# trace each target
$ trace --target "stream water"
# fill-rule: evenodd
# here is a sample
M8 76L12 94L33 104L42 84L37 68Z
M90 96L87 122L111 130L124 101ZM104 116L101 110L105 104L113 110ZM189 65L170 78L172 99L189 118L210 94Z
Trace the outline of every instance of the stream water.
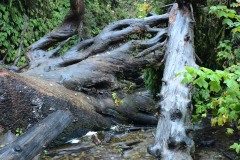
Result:
M146 148L150 145L154 144L154 135L156 132L156 128L148 127L120 126L116 126L113 130L108 131L90 132L86 135L80 138L75 138L61 146L45 150L38 156L34 160L102 160L155 160L155 158L148 154ZM194 158L196 160L240 160L240 155L237 155L235 151L229 149L229 146L235 142L239 143L240 139L240 133L235 133L230 136L226 135L226 127L212 127L208 124L204 124L203 128L198 128L198 130L193 133L193 138L196 146ZM8 132L3 136L0 137L1 142L8 140L12 140L12 133Z
M49 150L42 157L43 160L50 160L54 159L67 160L156 160L152 156L147 153L146 148L150 145L154 144L154 140L155 128L152 129L132 131L114 132L110 131L106 132L98 132L98 139L103 143L98 143L94 138L84 137L80 138L78 144L67 144L63 146ZM199 130L193 135L196 147L194 158L196 160L235 160L240 159L240 156L235 153L234 151L229 149L230 144L237 140L239 143L239 132L231 136L225 136L226 128L214 128L207 126L200 130ZM108 137L106 142L104 138Z

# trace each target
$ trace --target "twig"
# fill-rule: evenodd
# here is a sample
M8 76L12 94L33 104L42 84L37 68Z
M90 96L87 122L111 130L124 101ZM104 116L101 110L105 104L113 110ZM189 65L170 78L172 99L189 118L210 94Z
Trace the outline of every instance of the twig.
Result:
M223 157L225 157L229 160L233 160L233 158L231 156L224 152L221 153L225 156Z
M194 54L196 58L200 63L201 64L203 64L203 62L198 56L195 52Z
M194 22L196 22L194 17L192 4L190 4L190 10L191 12L192 22L196 23Z
M6 59L9 53L10 52L7 52L4 57L1 61L2 64L5 64Z
M155 44L155 45L148 48L144 50L135 56L135 58L138 58L146 56L148 53L153 52L158 49L164 45L163 43L159 43Z
M14 65L7 67L7 69L15 72L19 72L24 68L28 66L28 62L27 64L25 64L20 67L14 66Z
M56 48L48 52L48 57L50 58L56 54L57 54L60 49L68 42L73 39L71 38L73 37L69 37L69 38L60 43Z
M27 17L28 16L24 15L24 21L23 32L22 30L20 45L18 51L18 55L14 62L13 66L17 66L18 61L19 61L22 54L22 50L23 46L24 38L26 32L27 24Z
M168 4L160 7L160 8L164 8L173 6L174 3L170 4Z

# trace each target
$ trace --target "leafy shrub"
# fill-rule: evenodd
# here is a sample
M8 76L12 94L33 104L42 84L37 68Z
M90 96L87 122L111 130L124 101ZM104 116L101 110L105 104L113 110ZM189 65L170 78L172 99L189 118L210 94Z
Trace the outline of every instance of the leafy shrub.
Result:
M2 20L0 23L0 58L7 54L7 59L6 59L8 63L12 63L15 59L17 55L18 50L20 43L21 37L24 36L24 40L22 52L25 52L27 47L50 31L58 25L60 24L63 18L69 9L69 0L57 1L52 0L48 2L43 1L39 1L43 9L33 8L28 8L24 9L23 5L25 4L20 2L12 4L11 1L7 4L3 3L0 3L0 19ZM27 16L27 24L26 33L23 33L24 16ZM25 56L22 56L18 65L21 65L26 62ZM51 12L45 10L47 9L43 7L47 5L45 3L51 8Z
M234 9L230 9L226 6L212 6L209 12L215 14L218 18L222 18L222 22L229 29L231 33L229 39L221 41L218 47L217 57L218 63L222 63L224 70L218 70L214 71L210 69L202 67L198 69L186 67L186 72L184 76L183 83L190 83L194 86L195 92L193 98L195 102L196 113L193 116L193 120L197 120L200 118L204 118L211 113L212 117L211 122L212 126L219 125L217 126L222 126L227 123L232 123L234 128L227 128L227 133L231 135L234 131L234 129L240 130L240 62L239 64L240 56L240 49L238 45L233 43L237 40L236 39L235 35L240 33L240 17ZM240 151L240 144L235 143L229 147L235 150L238 154ZM240 1L236 1L239 3L233 3L231 7L240 6Z
M24 36L24 41L23 45L22 52L26 52L26 48L49 32L61 23L64 17L69 10L70 6L69 0L60 0L62 1L51 0L47 1L43 0L28 0L14 1L10 0L12 1L0 2L0 60L7 54L7 63L12 63L15 59L17 55L20 42L22 36ZM130 17L127 11L129 8L126 7L126 4L130 6L135 2L131 1L126 3L125 1L119 0L118 3L112 0L85 0L86 6L86 10L84 24L84 37L90 37L95 35L99 33L103 28L105 26L111 22L128 17ZM67 49L77 42L77 35L70 43L61 50L61 53L65 52ZM24 16L28 17L27 18L27 29L26 33L23 33ZM22 56L18 65L20 66L26 62L25 56Z

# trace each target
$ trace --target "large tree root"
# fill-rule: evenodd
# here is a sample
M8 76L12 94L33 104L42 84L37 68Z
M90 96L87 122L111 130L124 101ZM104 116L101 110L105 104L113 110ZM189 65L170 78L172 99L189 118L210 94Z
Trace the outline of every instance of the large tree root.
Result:
M111 89L118 89L122 87L122 80L131 80L135 83L139 83L139 79L142 69L156 65L163 56L164 48L165 50L164 44L166 37L166 29L156 28L159 24L165 25L165 24L168 19L168 14L163 15L156 15L142 19L129 19L116 22L109 25L96 37L79 42L63 55L59 56L52 56L52 51L46 51L37 46L33 48L40 48L27 53L32 59L30 68L25 74L61 83L66 87L72 90L81 91L91 88L100 89L98 88ZM152 38L145 40L131 40L130 36L134 34L148 34ZM35 43L34 46L37 44L41 46L45 39ZM130 40L129 43L125 41Z

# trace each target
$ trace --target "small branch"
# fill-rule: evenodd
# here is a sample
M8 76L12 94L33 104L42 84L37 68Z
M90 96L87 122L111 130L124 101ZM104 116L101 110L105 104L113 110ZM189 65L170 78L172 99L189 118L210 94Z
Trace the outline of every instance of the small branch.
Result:
M49 58L50 58L57 54L62 47L71 40L72 40L72 37L69 37L69 38L60 43L56 48L52 50L47 53Z
M196 58L200 63L201 64L203 64L203 62L194 51L194 54Z
M174 3L170 4L168 4L160 7L160 8L164 8L173 6Z
M165 64L166 58L166 53L165 53L162 60L160 61L162 62L160 62L153 66L156 68L159 68L164 62Z
M15 72L19 72L24 68L28 66L28 63L25 64L20 67L14 66L14 65L7 67L7 69Z
M190 8L192 21L193 22L195 23L196 22L194 17L192 4L190 4Z
M5 64L6 59L9 53L10 52L7 52L4 57L0 62L0 63Z
M137 55L136 54L135 58L138 58L146 56L148 53L153 52L158 49L164 45L163 43L157 43L159 44L155 44L154 46L148 48L141 52Z
M20 58L22 55L22 51L24 39L26 31L27 25L27 17L28 16L24 15L24 21L23 32L22 30L20 45L18 51L18 55L15 60L13 66L17 66L18 61L19 63Z
M78 53L79 50L80 52L80 50L85 48L91 46L92 43L93 45L94 39L92 38L90 39L88 39L81 41L72 47L65 53L64 52L63 58L65 59L69 59L71 57L76 57Z

